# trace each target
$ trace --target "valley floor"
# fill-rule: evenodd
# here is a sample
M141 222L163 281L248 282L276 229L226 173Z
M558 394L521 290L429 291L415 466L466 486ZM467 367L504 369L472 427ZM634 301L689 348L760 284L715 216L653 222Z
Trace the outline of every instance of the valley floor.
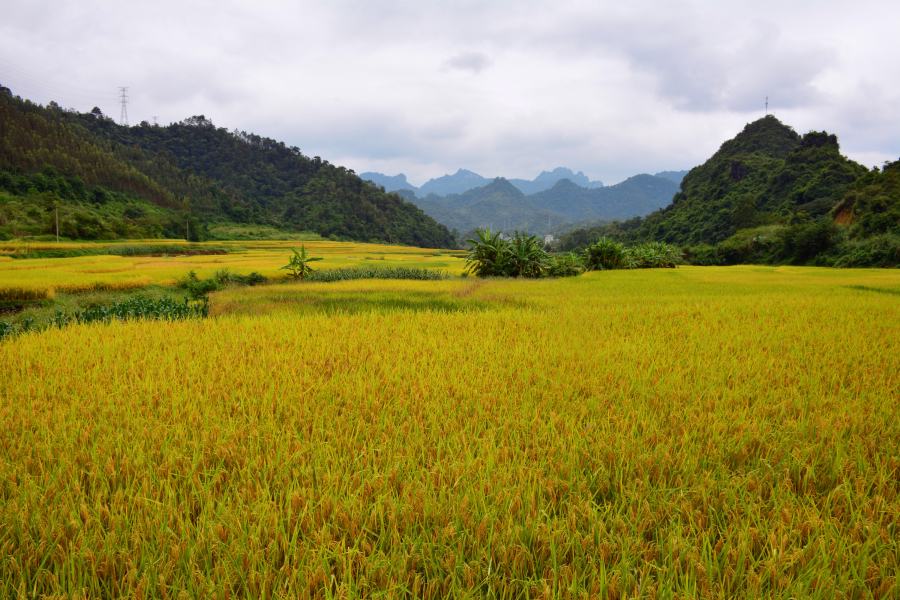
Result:
M0 596L125 597L370 597L384 592L393 597L897 597L900 560L900 271L763 267L684 267L670 270L598 272L563 280L360 281L233 288L212 294L213 318L173 323L135 322L78 326L15 337L0 346Z

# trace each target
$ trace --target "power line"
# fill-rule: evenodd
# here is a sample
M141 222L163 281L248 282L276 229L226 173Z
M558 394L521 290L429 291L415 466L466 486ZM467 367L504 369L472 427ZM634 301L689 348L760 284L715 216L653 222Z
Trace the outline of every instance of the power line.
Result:
M119 89L121 93L120 99L121 105L120 121L120 125L128 126L127 106L128 100L127 93L128 87L120 87Z

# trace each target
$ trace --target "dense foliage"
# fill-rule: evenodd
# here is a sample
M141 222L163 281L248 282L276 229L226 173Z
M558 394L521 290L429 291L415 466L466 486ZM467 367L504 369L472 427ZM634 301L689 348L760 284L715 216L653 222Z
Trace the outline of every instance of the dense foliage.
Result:
M623 243L657 241L683 246L688 260L695 264L780 263L847 266L890 266L900 262L900 199L897 162L886 165L883 171L869 170L841 155L836 135L814 131L801 136L770 115L749 125L735 138L725 142L710 160L689 172L670 206L646 216L571 232L561 237L562 250L584 249L602 236Z
M200 115L166 127L150 126L145 122L133 127L119 126L96 109L84 114L62 110L52 103L47 108L6 94L0 96L0 185L7 192L0 222L0 236L46 234L56 230L46 217L47 207L58 201L67 217L60 222L60 235L73 239L112 239L128 237L207 237L209 222L255 223L296 231L310 231L335 239L388 242L435 248L455 247L456 243L449 231L411 204L360 179L353 171L302 155L297 148L252 134L214 127L211 121Z
M413 205L406 203L398 196L364 181L351 170L333 165L319 157L305 157L298 148L247 132L217 127L201 114L165 127L142 125L132 127L122 127L107 119L87 113L75 116L91 132L115 148L129 149L131 164L142 170L150 170L155 162L164 159L190 173L200 173L214 181L235 201L213 207L233 221L282 226L299 231L313 231L327 237L365 241L381 241L436 248L454 247L455 243L448 231Z
M631 247L627 247L622 244L606 238L602 238L594 244L585 249L585 266L591 270L641 269L650 268L674 268L683 262L682 252L673 245L657 242L649 242Z

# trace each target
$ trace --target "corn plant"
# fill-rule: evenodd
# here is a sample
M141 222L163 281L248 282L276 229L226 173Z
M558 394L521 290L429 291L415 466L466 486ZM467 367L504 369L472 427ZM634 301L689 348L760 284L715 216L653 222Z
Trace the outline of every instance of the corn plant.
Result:
M284 266L279 270L289 270L292 277L296 280L302 280L307 278L312 271L308 263L324 259L321 257L310 257L303 244L299 253L293 247L292 249L294 256L290 257L290 261L288 265Z
M417 280L437 281L450 279L451 275L438 270L434 270L423 268L393 267L352 267L312 271L305 280L312 282L331 282L364 279Z
M18 328L6 322L0 322L0 340L13 337L19 334L44 331L51 328L61 329L71 324L102 323L109 323L113 321L145 320L160 321L180 321L189 319L209 317L210 311L210 302L208 296L203 296L197 302L185 297L182 303L170 298L150 299L139 297L133 298L106 306L96 306L69 314L57 309L54 316L44 324L35 324L34 319L23 319L21 326Z

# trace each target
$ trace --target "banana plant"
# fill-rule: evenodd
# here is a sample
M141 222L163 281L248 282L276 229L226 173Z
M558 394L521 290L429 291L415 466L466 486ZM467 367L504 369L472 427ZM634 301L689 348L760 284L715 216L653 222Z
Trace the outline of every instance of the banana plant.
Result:
M620 244L602 236L596 243L585 250L586 257L585 262L589 270L606 270L630 268L630 251Z
M501 276L508 276L509 250L509 242L503 239L500 232L493 234L489 229L484 231L476 231L479 240L467 239L466 241L472 244L472 248L467 257L466 272L480 277Z
M512 277L524 277L533 278L540 277L545 269L550 267L550 255L544 250L543 243L535 236L527 236L516 231L516 235L509 245L511 273Z
M293 247L292 249L294 256L290 257L290 261L288 265L284 266L279 270L289 270L292 277L296 280L304 280L312 271L308 263L324 259L321 257L310 257L303 244L299 253Z
M551 264L550 257L537 237L517 232L512 240L504 240L499 233L492 234L490 230L477 231L478 240L471 239L467 240L473 246L467 257L467 272L480 277L523 277L532 278L541 277Z

